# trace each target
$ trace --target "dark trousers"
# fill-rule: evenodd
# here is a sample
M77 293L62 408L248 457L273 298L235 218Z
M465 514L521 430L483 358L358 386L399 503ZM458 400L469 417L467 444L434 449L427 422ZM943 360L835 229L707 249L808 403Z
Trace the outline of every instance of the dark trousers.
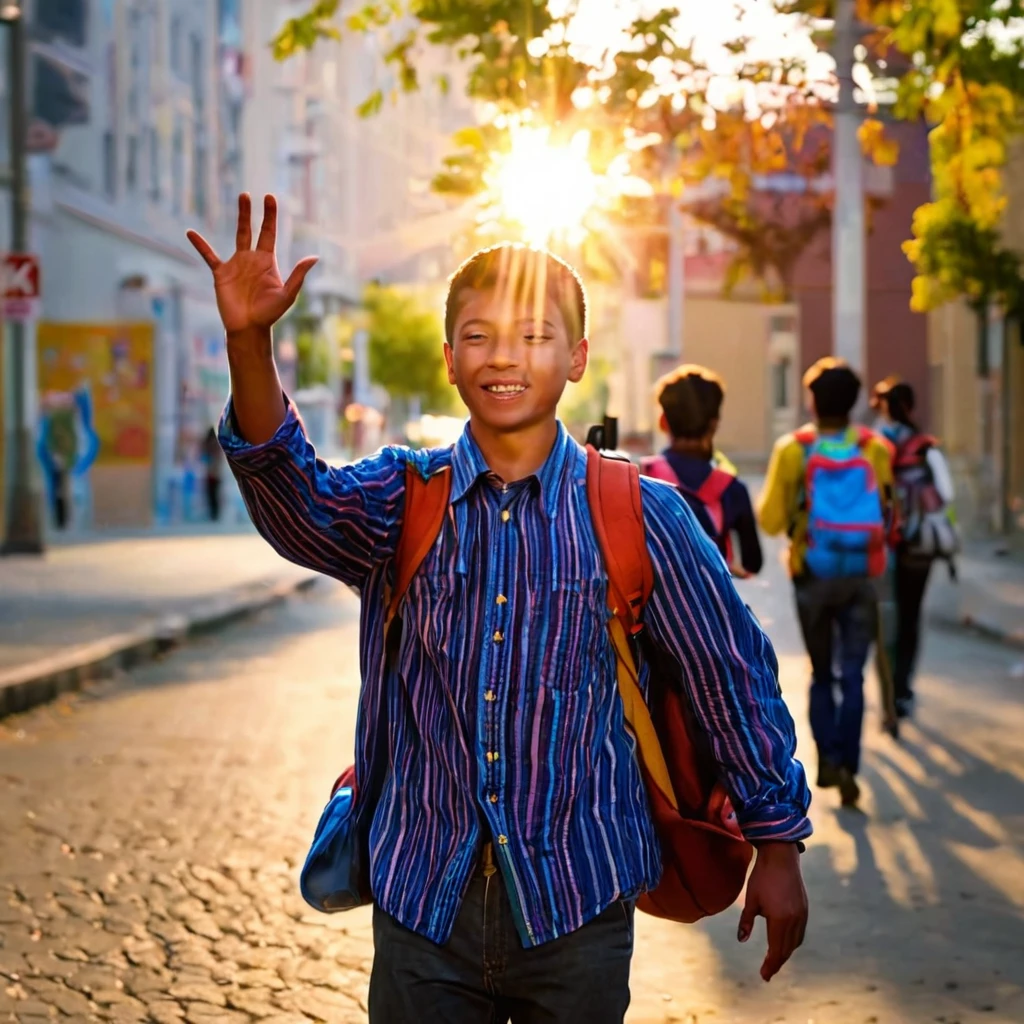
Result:
M209 514L211 521L219 521L220 515L220 504L221 478L214 476L207 476L205 481L206 495Z
M931 561L913 559L901 554L895 562L894 584L897 619L897 630L893 671L894 677L894 695L897 700L912 698L912 680L920 643L920 627L922 606L931 567Z
M629 974L633 945L633 903L619 901L574 933L533 948L523 948L514 925L511 908L500 872L485 877L480 873L472 880L449 941L441 947L409 930L375 906L373 920L375 951L369 994L369 1019L372 1024L535 1024L621 1024L629 1003Z
M812 664L812 681L810 697L810 720L819 758L837 767L845 767L855 774L858 770L864 705L863 687L865 666L877 631L877 595L873 583L866 578L829 580L804 577L795 581L796 603L804 642ZM837 704L836 690L841 698Z

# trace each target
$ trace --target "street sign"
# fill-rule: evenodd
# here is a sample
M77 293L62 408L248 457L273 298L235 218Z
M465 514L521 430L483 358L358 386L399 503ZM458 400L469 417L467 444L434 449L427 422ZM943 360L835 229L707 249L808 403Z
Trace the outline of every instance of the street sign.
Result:
M4 254L0 267L0 316L7 320L22 321L30 319L37 311L41 289L41 278L39 260L35 254L10 252Z

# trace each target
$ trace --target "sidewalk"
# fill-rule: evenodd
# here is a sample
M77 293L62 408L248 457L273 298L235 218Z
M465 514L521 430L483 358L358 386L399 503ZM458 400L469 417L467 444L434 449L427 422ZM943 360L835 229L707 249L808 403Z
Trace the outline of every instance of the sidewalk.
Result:
M1024 560L1018 555L996 556L991 547L972 550L958 560L959 583L951 583L944 567L939 565L934 568L926 602L926 610L932 622L941 627L972 627L993 638L1012 646L1024 647Z
M42 558L0 558L0 716L49 699L65 689L76 688L86 679L153 655L189 634L218 625L271 604L316 580L317 575L283 561L252 529L212 532L192 530L164 534L81 540L51 546Z

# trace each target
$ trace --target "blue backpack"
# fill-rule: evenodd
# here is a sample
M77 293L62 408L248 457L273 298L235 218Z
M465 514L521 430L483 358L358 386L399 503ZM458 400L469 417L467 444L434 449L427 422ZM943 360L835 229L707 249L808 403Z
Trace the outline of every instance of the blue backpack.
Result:
M868 428L851 428L842 437L821 437L813 427L800 430L795 436L805 451L804 507L808 514L806 568L817 578L877 577L884 574L887 560L886 526L876 473L865 451L874 435Z

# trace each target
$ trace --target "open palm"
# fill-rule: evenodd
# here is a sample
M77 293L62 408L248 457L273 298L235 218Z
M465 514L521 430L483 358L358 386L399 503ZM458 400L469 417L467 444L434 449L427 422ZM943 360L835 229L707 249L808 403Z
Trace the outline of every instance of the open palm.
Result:
M268 329L283 316L296 299L306 275L317 261L315 257L306 257L297 263L286 281L282 281L275 254L277 223L277 204L274 195L265 195L263 221L255 249L252 248L251 200L247 193L239 197L235 253L225 262L221 261L208 242L197 231L187 231L188 239L213 272L217 305L226 332L230 335L253 329Z

